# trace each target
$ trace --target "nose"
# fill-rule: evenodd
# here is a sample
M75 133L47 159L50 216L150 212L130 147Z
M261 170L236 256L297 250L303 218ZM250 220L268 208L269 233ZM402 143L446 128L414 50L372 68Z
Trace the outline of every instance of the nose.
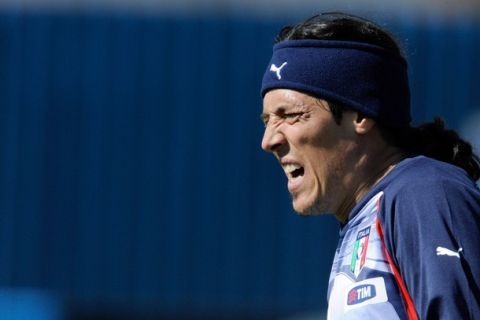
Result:
M275 152L280 147L285 144L286 140L284 135L280 132L271 127L267 126L265 129L261 145L262 149L267 152Z

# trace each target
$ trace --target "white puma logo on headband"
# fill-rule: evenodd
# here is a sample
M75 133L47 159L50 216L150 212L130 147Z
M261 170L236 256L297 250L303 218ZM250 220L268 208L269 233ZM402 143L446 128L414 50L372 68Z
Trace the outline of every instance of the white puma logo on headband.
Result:
M281 77L281 74L280 73L282 69L286 64L287 66L287 62L285 62L279 67L278 67L274 64L271 65L270 70L271 71L276 73L277 77L280 81Z

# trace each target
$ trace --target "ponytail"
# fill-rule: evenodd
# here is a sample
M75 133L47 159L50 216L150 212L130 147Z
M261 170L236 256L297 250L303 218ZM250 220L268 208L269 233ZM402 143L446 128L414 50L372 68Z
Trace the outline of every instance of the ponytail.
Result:
M404 150L407 154L416 155L423 155L455 165L465 170L472 179L476 182L480 177L480 160L478 156L474 154L470 143L460 138L457 132L450 129L446 129L444 121L440 118L436 118L433 122L423 124L418 127L409 127L405 129L401 129L381 128L382 133L387 140L394 145Z

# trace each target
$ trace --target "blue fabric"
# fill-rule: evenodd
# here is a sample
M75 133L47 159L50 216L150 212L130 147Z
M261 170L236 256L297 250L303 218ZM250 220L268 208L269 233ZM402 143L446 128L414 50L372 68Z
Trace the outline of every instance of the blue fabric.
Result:
M328 300L328 319L335 320L386 319L406 319L407 315L405 305L397 282L387 258L385 255L381 237L377 229L378 213L379 209L377 204L384 195L380 190L377 193L364 198L361 205L356 206L351 218L345 226L341 229L339 242L335 254L329 281Z
M472 319L480 315L480 258L478 254L480 241L480 191L464 170L443 162L420 156L402 161L395 169L367 194L352 211L349 220L353 219L359 211L371 197L381 191L384 193L381 199L378 216L384 231L385 246L397 267L415 306L420 319Z
M410 109L410 96L407 71L407 64L403 58L378 46L357 42L324 40L288 40L276 44L273 48L273 55L264 75L261 90L262 97L269 91L273 89L282 88L297 90L317 97L342 103L386 125L394 127L406 126L411 122Z

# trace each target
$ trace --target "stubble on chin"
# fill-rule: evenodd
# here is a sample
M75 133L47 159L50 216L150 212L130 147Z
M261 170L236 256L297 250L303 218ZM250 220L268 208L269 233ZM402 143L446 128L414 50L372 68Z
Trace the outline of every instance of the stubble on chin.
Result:
M304 204L300 206L301 205L295 205L295 199L294 195L291 195L293 208L296 213L301 216L311 216L325 214L327 211L325 207L325 203L323 202L318 201L317 199L311 203Z

